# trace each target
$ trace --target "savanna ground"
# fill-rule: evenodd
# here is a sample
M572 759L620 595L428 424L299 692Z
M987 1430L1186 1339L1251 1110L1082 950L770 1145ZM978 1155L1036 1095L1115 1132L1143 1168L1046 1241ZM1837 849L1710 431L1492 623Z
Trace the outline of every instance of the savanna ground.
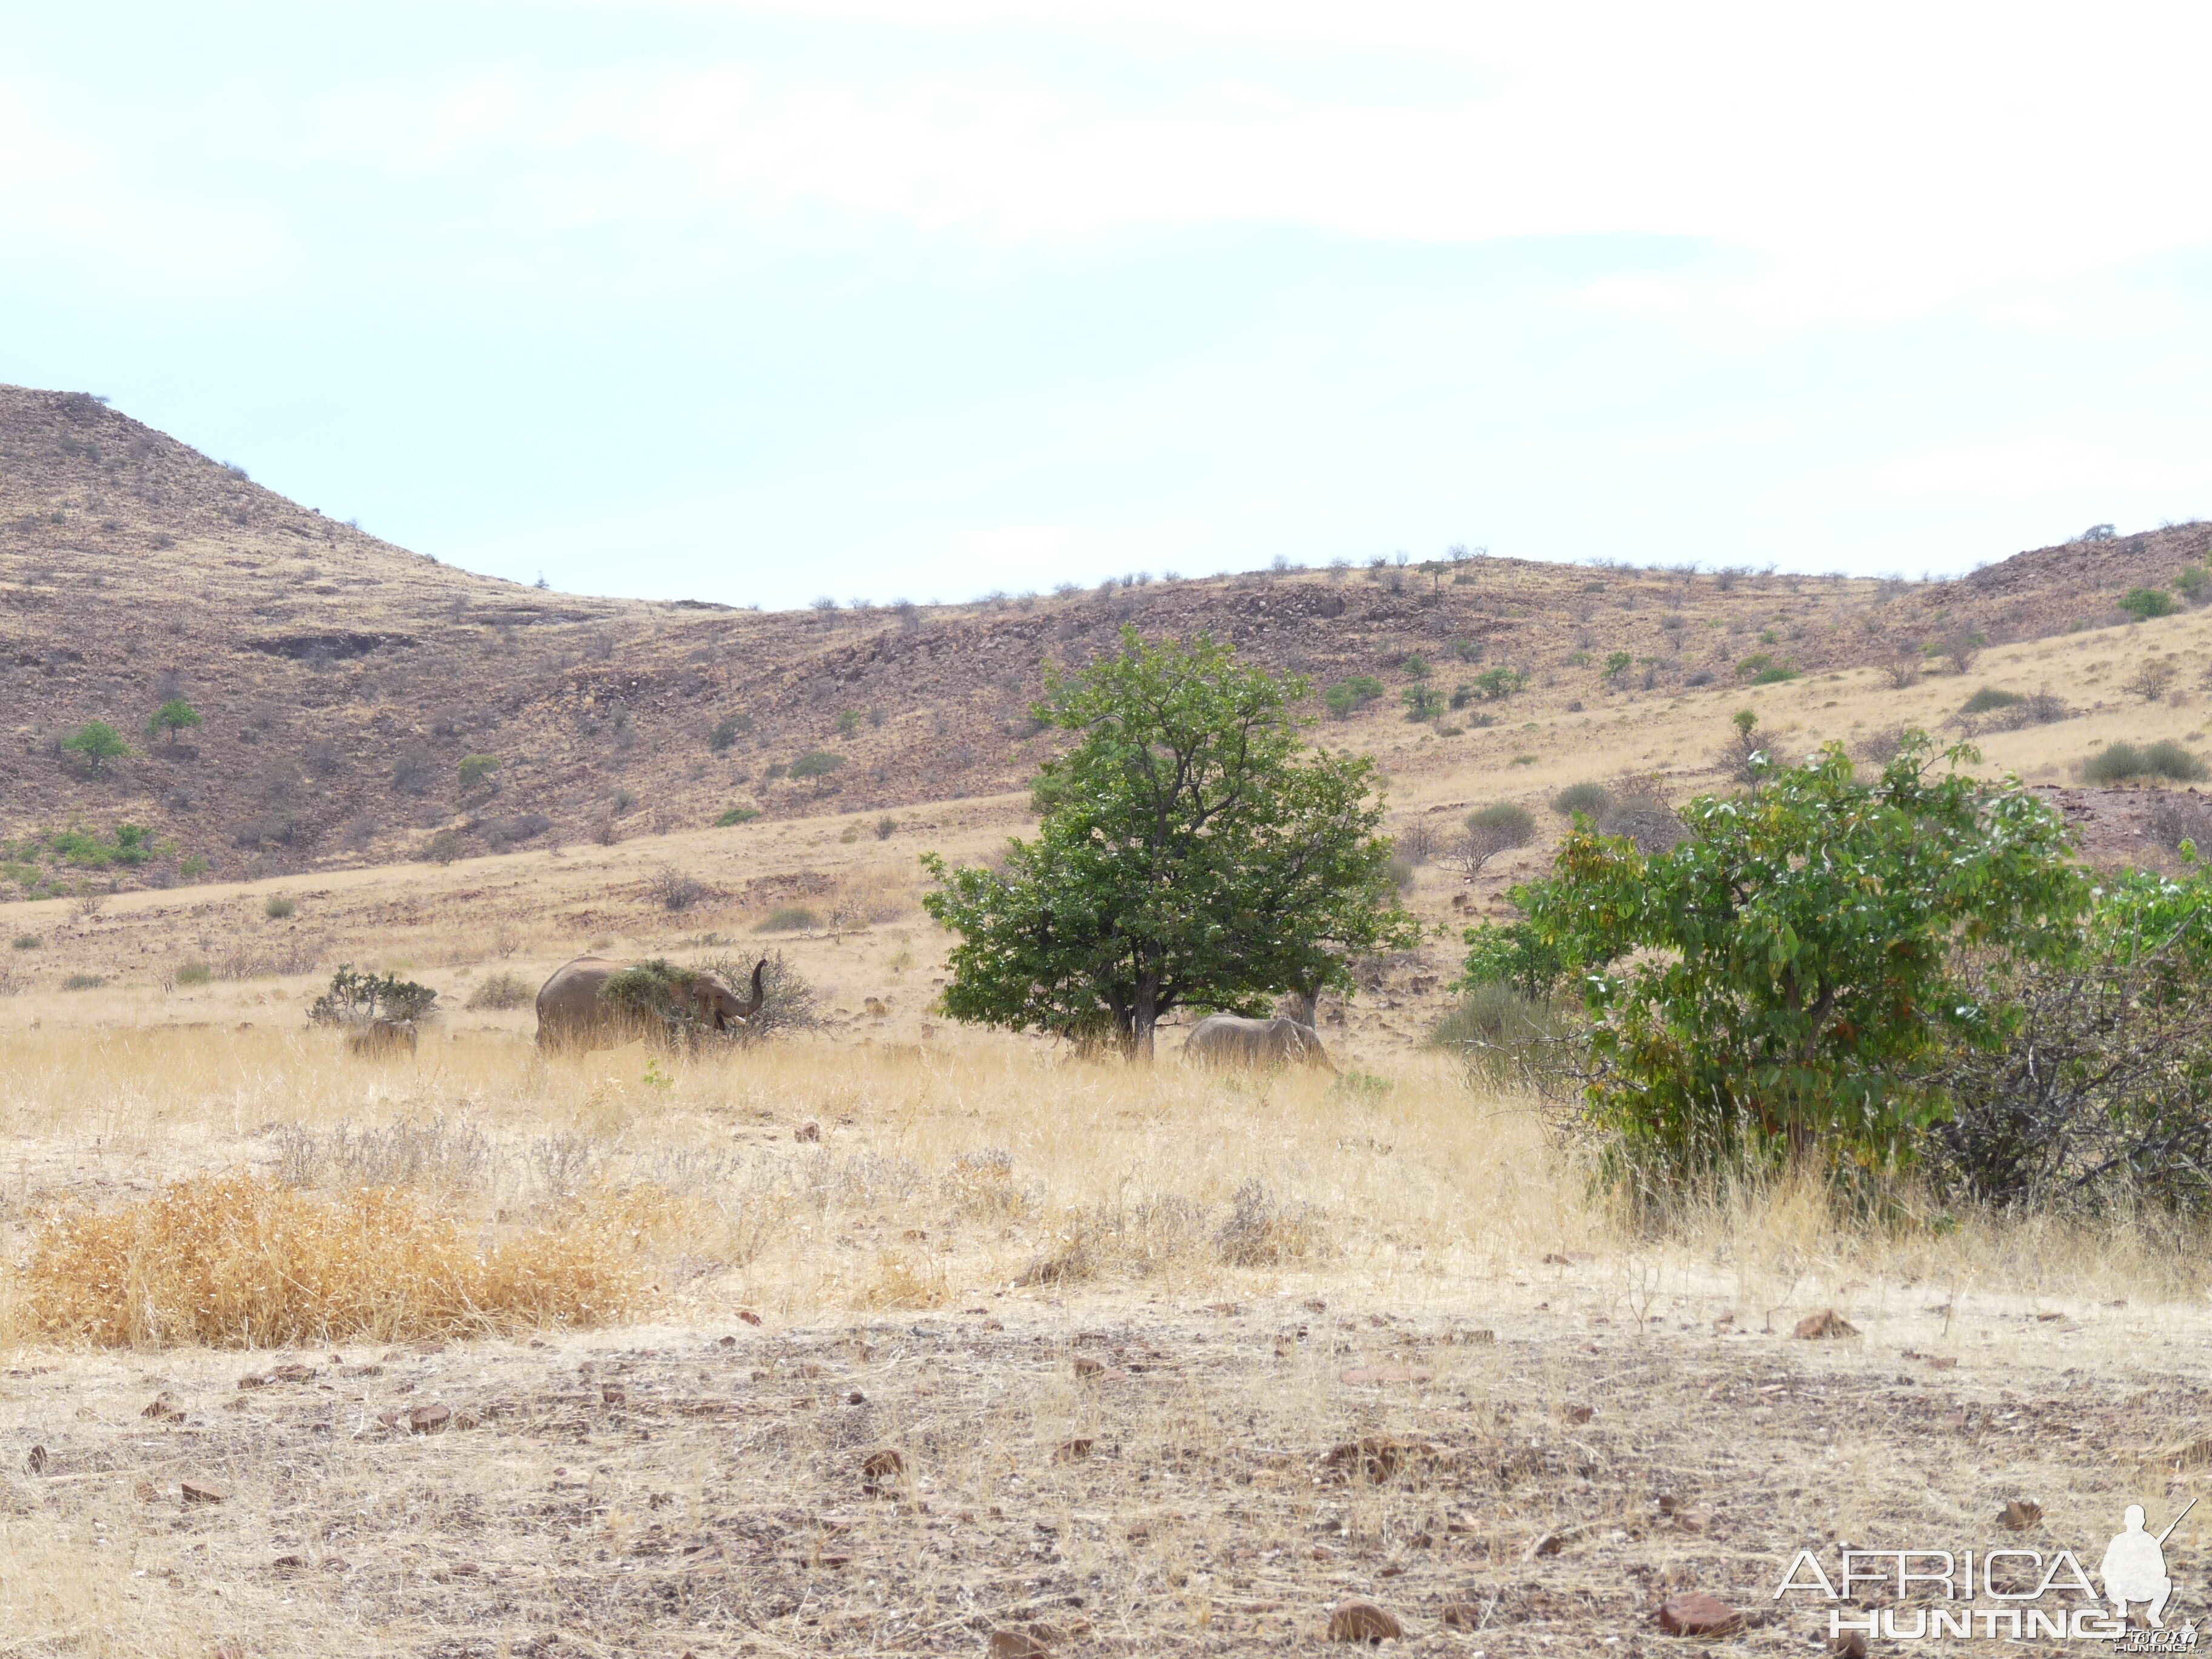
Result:
M2035 1542L2095 1555L2131 1500L2163 1519L2205 1487L2212 1445L2204 1240L2144 1222L1844 1228L1798 1192L1723 1198L1660 1236L1607 1211L1530 1099L1480 1085L1417 1040L1443 1005L1456 935L1389 968L1326 1030L1343 1073L1241 1079L1103 1063L946 1027L927 1012L945 942L913 908L916 849L980 855L1022 818L1012 798L905 813L889 836L835 817L495 859L118 896L94 915L60 902L7 907L17 994L0 1000L8 1355L0 1383L0 1654L975 1653L1018 1628L1056 1652L1262 1652L1320 1647L1333 1605L1372 1600L1404 1621L1407 1647L1465 1653L1666 1647L1652 1613L1674 1589L1705 1589L1753 1615L1731 1650L1807 1650L1826 1620L1771 1593L1799 1546L1989 1547L2008 1498L2041 1504ZM44 1328L37 1242L58 1206L112 1214L184 1177L241 1172L319 1205L391 1185L488 1249L564 1249L600 1276L589 1327L435 1304L389 1237L367 1334L246 1350L167 1338L100 1347ZM1794 743L1935 720L1980 683L2054 690L2088 713L1987 741L1992 763L2053 778L2105 738L2195 737L2189 703L2095 700L2144 653L2203 653L2203 617L1987 653L1973 674L1895 691L1871 672L1686 699L1627 721L1529 704L1535 731L1443 736L1369 720L1403 817L1623 772L1703 766L1744 701ZM629 1048L547 1061L530 1046L528 1011L466 1006L495 974L536 981L576 950L734 955L777 946L823 989L823 1030L696 1060ZM440 988L447 1008L413 1056L368 1060L305 1021L306 1003L339 960L401 969ZM1470 886L1424 868L1412 900L1443 931L1541 855L1532 848ZM2212 1587L2198 1511L2167 1546L2179 1614L2201 1615ZM1856 1334L1800 1341L1796 1322L1832 1307ZM811 930L752 932L794 903L817 913ZM670 911L662 871L694 876L705 891ZM130 1267L148 1283L174 1263L153 1252Z

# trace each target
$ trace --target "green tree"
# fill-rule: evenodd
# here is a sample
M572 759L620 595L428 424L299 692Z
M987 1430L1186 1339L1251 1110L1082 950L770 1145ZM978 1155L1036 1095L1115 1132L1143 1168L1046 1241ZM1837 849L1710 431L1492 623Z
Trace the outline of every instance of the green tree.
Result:
M459 785L462 793L466 793L487 784L501 765L500 758L488 754L471 754L462 757L458 767Z
M2172 615L2177 608L2173 596L2165 589L2143 586L2129 590L2117 603L2118 608L2132 615L2138 620L2147 620Z
M1417 723L1434 720L1443 713L1446 705L1445 696L1426 683L1418 683L1403 690L1401 696L1407 709L1407 719Z
M1324 694L1324 700L1332 715L1338 719L1346 719L1367 704L1382 697L1385 688L1374 676L1354 676L1331 684Z
M1036 840L1010 842L1002 872L923 860L941 886L924 900L930 915L963 937L951 951L945 1011L962 1021L1115 1041L1129 1054L1149 1054L1158 1019L1177 1007L1260 1012L1277 994L1350 987L1353 957L1418 942L1419 926L1396 901L1371 759L1315 753L1302 742L1291 708L1308 686L1244 665L1209 638L1149 646L1125 628L1121 651L1072 679L1050 668L1035 718L1073 734L1070 752L1047 763L1038 794L1045 808Z
M101 771L106 762L131 753L127 744L116 729L106 722L96 720L87 722L64 738L59 745L64 750L76 751L82 755L90 771L96 774Z
M1630 653L1620 649L1608 653L1603 665L1602 677L1608 681L1616 681L1631 668L1633 659Z
M1496 666L1480 673L1472 683L1485 701L1504 700L1519 692L1524 687L1526 676L1520 671L1504 666Z
M816 750L803 754L790 764L787 775L795 780L810 780L815 782L817 794L823 792L830 775L845 765L845 757L831 751Z
M166 702L149 717L146 726L146 738L151 742L166 732L168 741L173 746L180 730L200 726L203 722L202 716L183 698L172 698Z
M1996 1042L2002 1022L1970 994L1961 975L1962 949L2041 958L2064 951L2089 894L2058 815L2015 783L1986 785L1955 769L1979 757L1963 744L1948 752L1953 769L1936 776L1925 734L1915 732L1875 782L1860 783L1838 744L1791 769L1756 762L1764 776L1755 795L1694 799L1681 811L1691 836L1664 854L1641 855L1630 841L1579 827L1565 838L1550 876L1514 891L1528 927L1474 939L1469 976L1541 978L1551 962L1582 988L1595 1065L1588 1103L1632 1155L1656 1154L1659 1169L1680 1173L1746 1156L1765 1160L1813 1153L1864 1167L1911 1156L1916 1136L1948 1111L1934 1073L1946 1046Z

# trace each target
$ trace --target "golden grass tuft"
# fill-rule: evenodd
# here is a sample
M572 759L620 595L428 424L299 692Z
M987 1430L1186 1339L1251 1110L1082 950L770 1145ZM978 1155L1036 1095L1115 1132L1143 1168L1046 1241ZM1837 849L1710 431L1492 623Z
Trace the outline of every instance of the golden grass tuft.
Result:
M487 1240L405 1188L370 1188L322 1197L252 1174L235 1173L173 1182L149 1199L107 1211L72 1205L40 1218L19 1285L19 1322L35 1334L103 1346L282 1346L360 1339L394 1340L460 1337L542 1326L591 1326L620 1320L636 1313L648 1289L642 1250L675 1213L666 1195L649 1189L597 1194L567 1204L546 1224Z

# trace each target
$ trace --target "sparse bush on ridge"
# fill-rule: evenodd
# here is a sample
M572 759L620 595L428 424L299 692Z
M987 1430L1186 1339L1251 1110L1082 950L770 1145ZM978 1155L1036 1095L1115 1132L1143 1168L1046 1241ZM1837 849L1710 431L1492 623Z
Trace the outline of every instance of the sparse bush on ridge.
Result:
M2081 775L2085 782L2104 785L2153 778L2185 783L2201 781L2212 774L2204 763L2174 740L2166 739L2141 746L2124 740L2112 742L2082 764Z

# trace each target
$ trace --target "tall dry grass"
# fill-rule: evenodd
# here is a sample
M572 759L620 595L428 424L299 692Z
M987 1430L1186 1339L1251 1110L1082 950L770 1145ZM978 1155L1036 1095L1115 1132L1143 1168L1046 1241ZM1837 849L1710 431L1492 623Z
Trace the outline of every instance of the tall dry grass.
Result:
M1853 1223L1813 1188L1783 1183L1684 1197L1661 1230L1614 1211L1528 1099L1474 1087L1446 1056L1415 1054L1389 1078L1219 1074L1073 1061L1048 1048L963 1033L901 1048L808 1038L697 1060L624 1048L551 1062L507 1032L434 1035L415 1060L362 1062L320 1032L176 1030L26 1033L0 1059L0 1131L11 1136L0 1206L19 1272L17 1332L96 1340L295 1341L315 1329L451 1329L538 1318L719 1318L735 1303L804 1318L821 1310L938 1306L998 1292L1093 1299L1312 1290L1416 1310L1513 1294L1564 1258L1604 1281L1626 1314L1654 1286L1761 1310L1835 1298L1851 1285L1925 1283L1983 1293L2186 1298L2203 1291L2207 1253L2196 1232L2148 1213L2081 1223L1928 1214L1876 1226ZM198 1261L218 1249L238 1260L325 1261L351 1249L366 1280L412 1289L267 1297L203 1261L148 1301L127 1264L163 1255ZM537 1251L574 1249L574 1286L561 1291L494 1272L501 1241L530 1237ZM684 1222L616 1242L592 1195L648 1190ZM221 1182L240 1218L218 1228L186 1195ZM375 1250L362 1237L373 1202L393 1206Z

